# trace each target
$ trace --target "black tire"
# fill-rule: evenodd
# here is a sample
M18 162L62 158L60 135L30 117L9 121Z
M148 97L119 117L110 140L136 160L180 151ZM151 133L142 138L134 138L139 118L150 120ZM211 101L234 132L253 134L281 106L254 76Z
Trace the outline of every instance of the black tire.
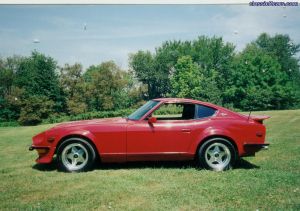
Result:
M216 171L223 171L228 170L232 168L237 158L237 154L235 148L227 139L219 137L215 138L213 138L208 140L203 144L201 146L198 150L197 155L198 153L198 162L200 166L206 169Z
M59 147L57 151L58 164L59 170L61 170L67 172L82 172L86 171L91 170L94 165L97 155L96 157L96 152L94 148L89 142L84 139L77 137L72 137L67 139L66 139Z

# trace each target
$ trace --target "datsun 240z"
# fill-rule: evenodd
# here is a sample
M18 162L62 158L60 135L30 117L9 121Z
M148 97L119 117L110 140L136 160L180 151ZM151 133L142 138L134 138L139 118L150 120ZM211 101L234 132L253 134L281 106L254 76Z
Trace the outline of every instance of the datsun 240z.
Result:
M40 163L51 163L55 154L56 155L60 169L71 172L85 171L91 169L96 161L105 163L112 162L153 161L196 160L198 164L207 169L218 171L226 170L232 167L237 159L244 156L254 156L256 152L268 146L265 142L266 129L262 122L269 116L246 116L216 105L191 99L169 98L162 98L149 101L126 118L111 118L79 121L60 124L33 137L33 143L29 150L37 150L39 156L36 161Z

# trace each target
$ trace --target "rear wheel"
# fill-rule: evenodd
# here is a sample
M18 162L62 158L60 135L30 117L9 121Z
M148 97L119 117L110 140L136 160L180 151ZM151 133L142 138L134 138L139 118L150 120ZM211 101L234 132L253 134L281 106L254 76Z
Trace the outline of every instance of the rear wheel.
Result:
M198 158L201 165L203 167L210 170L218 171L222 171L226 170L231 169L234 163L236 158L236 154L235 149L231 143L227 140L223 138L212 138L203 144L199 149L198 154Z
M96 154L94 148L86 140L79 138L71 138L66 140L65 140L59 148L57 154L58 156L59 168L64 171L71 172L77 172L86 171L91 169L94 163L96 158Z

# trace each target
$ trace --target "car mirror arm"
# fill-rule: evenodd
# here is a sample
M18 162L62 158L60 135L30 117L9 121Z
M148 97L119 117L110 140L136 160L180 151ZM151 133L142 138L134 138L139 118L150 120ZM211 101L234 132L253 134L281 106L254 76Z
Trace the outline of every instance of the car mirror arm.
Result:
M156 117L152 117L152 116L148 118L148 122L150 125L154 125L152 124L157 122L157 118Z

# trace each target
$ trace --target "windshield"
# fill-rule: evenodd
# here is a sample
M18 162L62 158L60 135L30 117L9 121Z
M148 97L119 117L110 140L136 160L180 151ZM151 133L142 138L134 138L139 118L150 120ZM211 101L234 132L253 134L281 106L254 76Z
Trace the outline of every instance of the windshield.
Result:
M129 114L128 119L133 120L138 120L143 116L150 110L159 103L159 101L155 101L151 100L149 101L145 104L139 108L134 112L130 115Z

